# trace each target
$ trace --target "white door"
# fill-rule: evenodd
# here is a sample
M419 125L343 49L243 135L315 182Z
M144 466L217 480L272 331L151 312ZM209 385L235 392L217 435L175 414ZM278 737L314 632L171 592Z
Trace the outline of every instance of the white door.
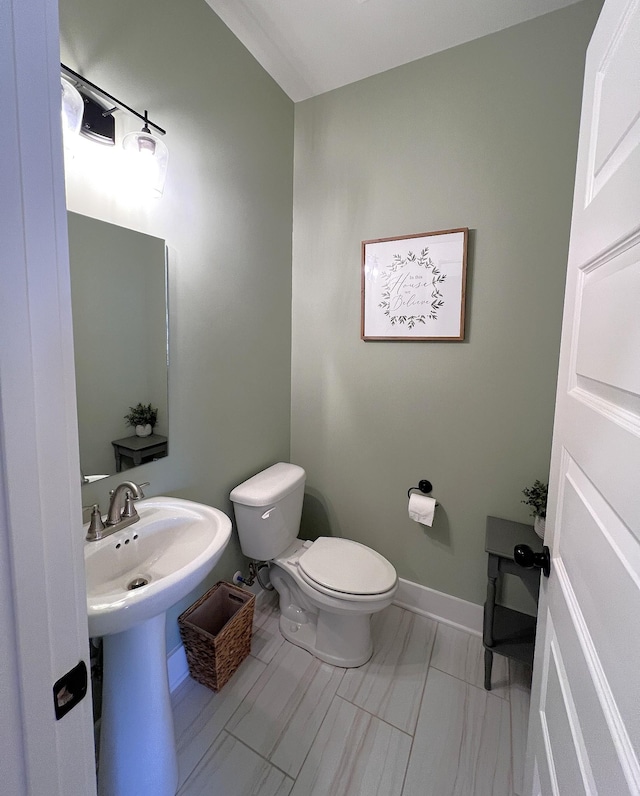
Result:
M546 544L552 549L551 576L542 580L524 792L567 796L640 794L640 434L640 0L606 0L587 53L554 432Z
M88 636L82 550L80 480L75 403L71 311L60 115L58 12L56 0L1 0L0 11L0 265L0 793L15 796L86 796L95 794L91 704L90 694L68 713L56 721L53 684L82 661L88 667Z

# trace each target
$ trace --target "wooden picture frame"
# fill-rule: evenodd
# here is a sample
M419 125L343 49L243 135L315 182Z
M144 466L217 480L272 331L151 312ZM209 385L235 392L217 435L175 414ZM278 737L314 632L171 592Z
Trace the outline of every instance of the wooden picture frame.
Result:
M410 235L362 241L361 288L361 340L368 341L464 341L464 335L468 227Z

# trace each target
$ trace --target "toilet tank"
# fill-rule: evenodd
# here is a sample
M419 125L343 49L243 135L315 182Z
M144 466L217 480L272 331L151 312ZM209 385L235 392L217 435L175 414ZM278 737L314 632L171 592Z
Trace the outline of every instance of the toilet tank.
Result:
M283 553L297 537L299 531L304 492L305 471L297 465L285 463L277 463L235 487L229 495L234 507L237 528L242 552L249 558L260 561L268 561Z

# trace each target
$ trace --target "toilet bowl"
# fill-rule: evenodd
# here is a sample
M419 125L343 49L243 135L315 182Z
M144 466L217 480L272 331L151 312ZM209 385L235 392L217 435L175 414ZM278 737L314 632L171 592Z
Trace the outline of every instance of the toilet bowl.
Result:
M327 663L348 668L363 665L371 657L373 650L370 628L370 617L390 605L397 589L397 576L394 568L383 556L362 544L342 538L322 537L313 542L297 538L301 516L305 477L304 470L296 465L279 463L241 483L231 493L242 552L253 560L269 563L271 581L280 597L280 629L284 637Z

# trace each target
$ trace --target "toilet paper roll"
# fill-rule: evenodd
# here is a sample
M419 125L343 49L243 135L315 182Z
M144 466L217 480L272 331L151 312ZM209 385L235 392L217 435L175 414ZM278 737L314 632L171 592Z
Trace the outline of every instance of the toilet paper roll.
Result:
M422 494L411 493L408 504L408 511L410 519L425 525L432 526L436 505L436 499Z

